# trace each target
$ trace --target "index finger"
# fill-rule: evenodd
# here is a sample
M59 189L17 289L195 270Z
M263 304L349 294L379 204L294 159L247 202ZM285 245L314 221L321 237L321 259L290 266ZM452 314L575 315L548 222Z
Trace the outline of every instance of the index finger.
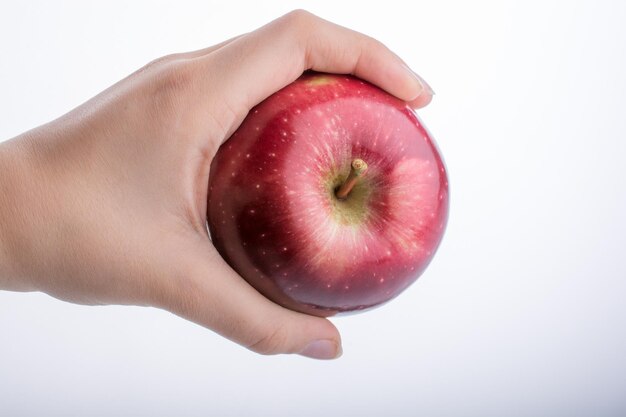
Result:
M237 115L245 115L250 108L296 79L307 69L332 73L353 74L374 84L399 98L419 107L421 103L427 104L432 96L432 90L396 55L381 43L372 38L324 20L304 11L299 10L290 13L248 34L237 39L213 53L201 58L210 68L213 77L219 77L219 91Z

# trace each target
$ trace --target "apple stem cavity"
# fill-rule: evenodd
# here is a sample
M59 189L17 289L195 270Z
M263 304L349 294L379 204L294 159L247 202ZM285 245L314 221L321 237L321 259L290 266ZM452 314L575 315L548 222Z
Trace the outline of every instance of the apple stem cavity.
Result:
M366 173L368 167L366 162L361 159L357 158L352 161L351 166L351 170L348 176L341 186L336 190L335 196L340 200L345 200L357 182L359 177L360 177Z

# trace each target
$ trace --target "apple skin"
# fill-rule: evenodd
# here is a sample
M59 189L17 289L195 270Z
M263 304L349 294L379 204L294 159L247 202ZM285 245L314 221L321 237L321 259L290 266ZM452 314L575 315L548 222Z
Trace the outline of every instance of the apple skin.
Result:
M319 316L326 316L368 309L386 302L398 295L419 277L432 259L441 241L447 221L449 193L445 166L433 140L415 113L407 104L376 87L355 77L307 72L294 82L271 96L251 110L239 128L218 150L210 169L207 220L213 244L229 265L266 297L289 309ZM362 158L370 166L345 201L338 200L333 192L348 176L353 158Z

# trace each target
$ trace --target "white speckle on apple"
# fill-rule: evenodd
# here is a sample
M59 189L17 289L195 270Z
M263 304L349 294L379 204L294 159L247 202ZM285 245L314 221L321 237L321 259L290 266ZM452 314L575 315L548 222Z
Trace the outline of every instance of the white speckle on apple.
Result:
M232 177L235 177L236 175L235 171L234 173L233 171L231 174Z
M384 278L380 278L379 281L379 283L382 283L380 284L384 283L385 279Z
M250 158L250 154L248 152L246 155L246 158Z
M275 157L276 155L276 154L272 152L268 154L270 157Z
M260 188L260 184L256 184L255 188L256 187L258 190Z
M249 212L251 214L255 214L255 210L254 209L250 209Z
M389 250L387 250L386 253L387 256L391 256L391 251Z
M283 252L285 252L289 249L286 247L284 247L282 248Z
M255 129L255 131L260 131L260 127L258 126L256 126Z

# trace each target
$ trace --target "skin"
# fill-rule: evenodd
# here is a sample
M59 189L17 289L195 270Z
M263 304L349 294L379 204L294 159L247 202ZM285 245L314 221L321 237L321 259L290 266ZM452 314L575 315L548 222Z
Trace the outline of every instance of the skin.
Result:
M225 263L211 244L205 227L207 191L210 163L218 148L242 122L250 108L297 78L305 69L336 73L350 73L373 83L417 108L427 105L432 98L432 90L393 53L376 40L321 19L305 11L294 11L252 32L203 50L167 56L152 62L60 118L0 144L0 289L16 291L41 291L65 301L90 305L116 304L150 306L164 309L204 326L260 354L296 353L320 359L331 359L341 355L340 334L330 321L285 309L260 295Z

